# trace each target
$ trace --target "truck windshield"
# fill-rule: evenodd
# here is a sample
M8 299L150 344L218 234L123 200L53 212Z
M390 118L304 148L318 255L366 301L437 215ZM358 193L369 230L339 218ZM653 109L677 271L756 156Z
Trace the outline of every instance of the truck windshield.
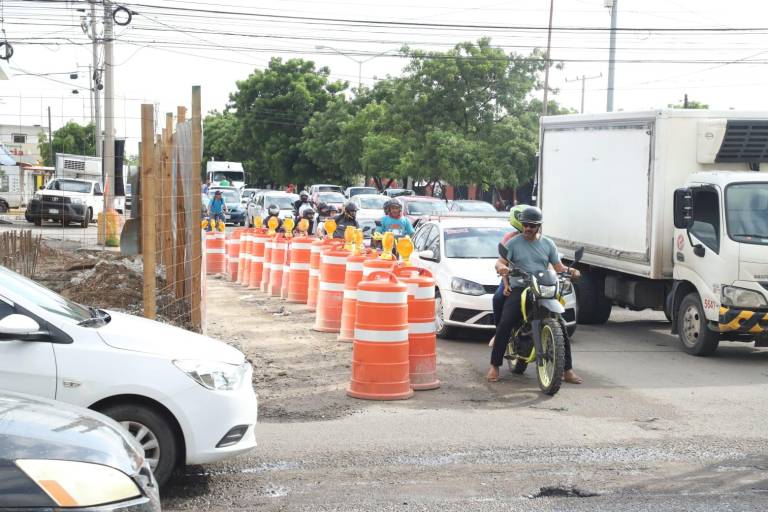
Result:
M212 181L217 183L225 179L230 182L244 182L244 171L234 171L230 170L228 171L212 171Z
M74 180L65 180L61 179L52 181L48 187L51 190L58 190L68 192L83 193L87 194L91 192L91 184L92 183Z
M735 241L745 243L768 245L768 183L754 183L732 184L726 188L726 217L728 234Z

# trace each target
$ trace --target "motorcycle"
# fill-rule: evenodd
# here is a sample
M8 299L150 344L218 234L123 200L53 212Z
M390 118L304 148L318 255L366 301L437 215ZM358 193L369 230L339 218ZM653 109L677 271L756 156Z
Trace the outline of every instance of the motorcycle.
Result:
M512 373L523 374L531 362L536 364L538 385L543 393L551 396L556 394L561 386L564 372L565 356L565 343L570 341L565 321L562 315L565 311L563 295L573 292L569 266L566 272L558 273L550 269L544 272L530 273L511 265L507 279L517 279L517 288L522 287L522 300L523 324L510 335L505 357ZM580 247L575 254L574 264L581 260L584 250Z

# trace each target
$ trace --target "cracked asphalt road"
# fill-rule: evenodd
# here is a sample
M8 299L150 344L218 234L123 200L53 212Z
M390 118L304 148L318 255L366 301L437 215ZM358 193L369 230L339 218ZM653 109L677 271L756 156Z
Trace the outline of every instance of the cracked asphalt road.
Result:
M531 371L520 377L504 372L501 382L491 384L483 380L489 357L487 337L466 331L460 339L439 341L438 368L443 385L439 390L419 392L409 401L369 402L347 398L344 392L349 379L351 345L335 342L335 336L311 331L312 315L299 305L290 305L218 279L208 279L209 334L241 347L255 365L254 385L260 397L259 447L248 455L215 465L189 468L162 491L164 510L443 510L572 510L597 511L766 510L768 502L768 452L766 417L768 406L768 351L736 343L723 343L715 358L696 358L681 352L661 313L616 310L605 326L579 326L574 344L574 366L586 382L581 386L567 385L552 399L540 394Z

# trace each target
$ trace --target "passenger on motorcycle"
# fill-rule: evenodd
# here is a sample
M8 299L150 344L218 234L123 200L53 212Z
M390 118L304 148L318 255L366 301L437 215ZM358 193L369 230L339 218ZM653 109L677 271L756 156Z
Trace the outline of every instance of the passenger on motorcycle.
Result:
M294 201L293 205L294 215L298 217L301 217L302 208L307 206L311 207L311 203L309 201L309 193L304 190L300 192L298 200Z
M348 201L343 205L341 214L340 214L333 219L336 223L336 230L333 234L333 238L344 238L344 234L347 227L351 226L357 229L359 225L356 219L356 216L358 208L352 201Z
M280 210L278 205L274 204L270 204L267 209L268 216L263 223L264 226L268 226L269 221L272 217L276 218L278 222L276 232L283 232L282 223L282 219L280 219L279 214Z
M302 219L306 219L308 222L308 228L307 233L312 233L314 225L315 213L314 209L310 205L300 207L299 216L295 220L296 227Z
M413 235L415 230L409 219L402 215L403 208L401 203L395 199L390 199L384 203L383 207L385 215L379 222L376 228L376 232L381 233L392 232L396 238Z
M542 220L542 211L535 207L527 207L520 213L519 220L523 228L522 236L515 236L506 243L507 259L500 257L496 263L496 270L503 278L509 273L508 262L530 274L545 271L551 266L557 272L569 271L572 278L577 279L581 273L575 268L568 269L560 260L556 246L549 238L540 235ZM512 287L503 307L501 318L497 324L491 359L491 365L487 375L488 381L497 381L499 377L499 368L502 364L505 352L512 332L522 325L521 297L522 289L517 287ZM565 371L563 378L567 383L582 383L581 378L573 371L570 344L567 342L565 353Z

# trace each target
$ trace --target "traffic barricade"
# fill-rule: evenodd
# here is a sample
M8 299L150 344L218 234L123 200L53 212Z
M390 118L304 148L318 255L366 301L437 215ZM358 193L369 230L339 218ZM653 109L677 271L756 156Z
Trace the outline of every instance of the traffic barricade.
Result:
M290 275L287 301L294 303L306 303L307 301L309 282L310 258L312 244L315 239L307 236L302 236L293 239L290 250L291 256L289 266Z
M394 272L396 276L408 286L409 357L411 387L415 390L429 390L439 388L440 382L437 377L436 333L435 320L435 280L431 272L427 269L414 267L397 267Z
M246 228L241 235L238 259L238 271L237 284L248 286L249 282L250 268L250 255L249 253L250 249L252 228Z
M290 272L291 250L291 246L293 242L292 238L287 240L287 244L283 267L282 280L280 295L280 299L287 299L290 280Z
M271 264L269 282L267 291L270 295L279 297L281 292L283 269L285 262L285 258L287 246L287 242L283 234L279 234L274 237L270 260Z
M240 240L244 230L244 228L235 228L230 234L229 238L225 240L227 271L227 275L230 281L236 281L237 279L239 267L239 256Z
M226 269L225 233L217 231L210 231L206 233L206 270L207 274L218 274L225 273Z
M262 292L266 292L268 287L271 269L271 262L273 242L273 236L267 235L262 239L264 240L263 245L264 248L262 258L261 256L262 269L260 282L257 286Z
M350 256L348 259L345 280L342 308L340 333L338 339L340 341L351 342L354 338L354 329L356 314L356 303L357 285L363 278L378 270L389 271L395 267L395 261L375 259L375 253L370 255Z
M341 323L341 315L347 259L350 252L333 246L329 246L321 252L320 275L319 279L315 323L313 329L322 332L339 332Z
M410 398L413 394L409 378L408 320L407 285L399 281L395 275L390 272L376 271L358 284L355 329L352 356L352 374L347 394L355 398L375 400L394 400Z
M266 244L270 237L264 233L252 232L251 239L250 262L249 270L250 274L248 285L249 289L259 289L262 277L263 277L264 257Z

